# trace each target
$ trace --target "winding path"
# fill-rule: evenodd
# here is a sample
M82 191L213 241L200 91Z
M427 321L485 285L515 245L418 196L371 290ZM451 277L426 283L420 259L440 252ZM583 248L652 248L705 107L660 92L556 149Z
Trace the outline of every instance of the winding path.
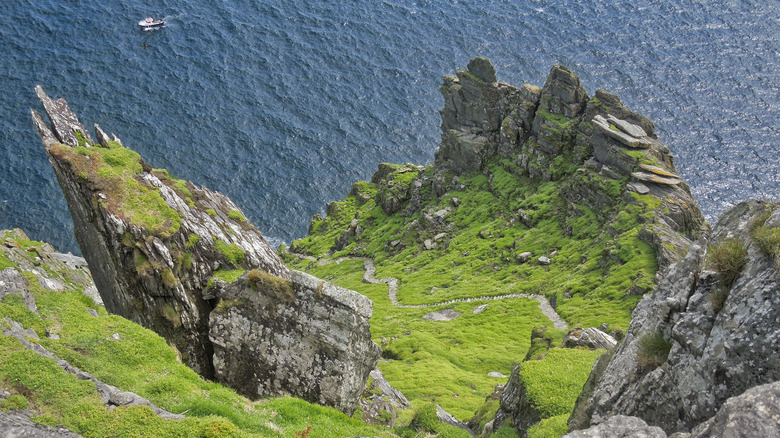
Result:
M388 285L388 295L391 302L396 308L424 308L435 307L464 302L487 301L520 298L528 298L536 300L542 313L551 320L555 328L561 330L568 330L568 326L564 320L559 316L544 296L536 294L528 294L520 293L490 296L486 296L456 299L434 303L413 305L406 305L399 303L397 299L398 285L398 279L394 277L386 277L379 279L375 278L376 268L372 259L361 257L343 257L336 259L318 259L314 257L291 252L286 248L287 254L300 258L316 262L318 266L322 266L334 263L338 264L344 261L351 260L360 260L364 262L364 273L361 281L368 284L375 284L384 283Z

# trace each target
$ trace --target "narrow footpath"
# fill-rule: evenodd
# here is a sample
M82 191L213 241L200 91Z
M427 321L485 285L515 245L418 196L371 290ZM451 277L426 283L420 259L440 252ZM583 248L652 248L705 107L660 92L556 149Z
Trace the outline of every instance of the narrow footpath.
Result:
M465 298L457 299L434 303L411 305L406 305L399 303L397 297L399 280L394 277L386 277L379 279L375 278L376 268L372 259L361 257L343 257L336 259L318 259L314 257L291 252L287 248L287 254L303 259L316 262L318 266L322 266L334 263L338 264L347 260L358 260L364 262L364 273L362 279L363 283L372 284L386 283L388 287L388 295L391 302L396 308L424 308L435 307L464 302L489 301L522 298L534 299L539 303L539 307L543 314L551 320L555 328L561 330L568 330L568 326L564 320L559 316L544 296L536 294L526 294L522 293Z

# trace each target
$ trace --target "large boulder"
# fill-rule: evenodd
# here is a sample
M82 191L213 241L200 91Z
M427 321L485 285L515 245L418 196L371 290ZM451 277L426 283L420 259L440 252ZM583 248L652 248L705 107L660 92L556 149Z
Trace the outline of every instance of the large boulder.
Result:
M648 426L641 418L619 415L612 417L600 424L584 430L579 430L568 433L562 438L600 438L604 437L615 438L666 438L667 434L660 428L656 426Z
M725 402L714 417L696 427L691 433L690 438L720 437L775 437L780 436L780 382L757 386L750 389L738 396L731 398Z
M713 417L695 427L691 433L677 432L669 436L676 438L699 438L720 437L739 438L776 437L780 435L780 381L754 387L737 396L728 399ZM567 434L562 438L637 437L667 438L666 432L658 426L649 426L642 418L616 415L601 423L582 430L576 430Z
M219 293L220 303L210 315L210 338L214 346L214 363L216 379L253 399L270 395L289 394L316 403L332 406L351 414L356 407L369 375L376 363L382 349L370 339L369 321L373 306L369 299L353 291L342 288L299 271L292 271L290 279L275 277L261 271L250 271Z

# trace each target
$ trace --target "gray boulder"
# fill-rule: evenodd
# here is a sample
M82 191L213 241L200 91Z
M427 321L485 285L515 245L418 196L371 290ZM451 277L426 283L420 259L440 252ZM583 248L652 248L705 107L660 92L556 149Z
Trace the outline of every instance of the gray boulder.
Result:
M723 404L714 417L696 427L691 433L690 438L720 437L738 438L742 437L746 438L759 437L780 437L780 382L756 386L746 391L742 395L730 398Z
M371 339L369 321L373 306L369 299L353 291L345 289L298 271L293 271L289 280L269 275L261 271L250 271L229 286L219 295L220 303L211 313L209 319L209 337L214 347L213 361L217 380L253 399L274 395L289 394L311 402L335 407L349 414L354 411L369 375L374 368L381 350Z
M648 426L641 418L617 415L612 417L600 424L584 430L573 431L563 436L563 438L663 438L667 438L667 434L660 428L655 426Z
M570 348L581 347L585 347L591 349L604 349L609 350L613 348L617 345L617 341L610 335L596 328L588 328L584 329L578 328L571 331L564 338L564 347Z
M489 83L497 82L496 72L491 62L486 58L479 56L470 60L467 66L468 71L476 76L483 81Z

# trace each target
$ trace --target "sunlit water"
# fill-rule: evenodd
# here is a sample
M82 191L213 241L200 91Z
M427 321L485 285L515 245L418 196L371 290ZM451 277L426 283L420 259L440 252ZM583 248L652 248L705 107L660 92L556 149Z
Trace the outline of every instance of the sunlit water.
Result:
M62 250L77 251L65 202L30 121L29 107L40 108L32 88L39 83L52 97L65 97L87 127L96 122L156 166L230 196L273 244L304 236L309 219L329 201L343 198L354 180L370 178L379 161L429 163L439 142L440 77L464 67L470 58L480 54L494 61L500 80L519 85L524 82L542 85L552 64L563 63L579 74L590 94L600 87L619 94L625 104L654 120L660 139L674 151L678 168L711 222L728 206L747 198L778 198L780 192L780 4L776 1L511 1L363 1L275 2L244 0L204 2L161 0L153 10L140 0L67 1L57 0L0 1L0 46L3 50L0 71L0 228L21 227L33 238L49 241ZM161 30L141 31L136 22L149 15L166 16L169 23Z

